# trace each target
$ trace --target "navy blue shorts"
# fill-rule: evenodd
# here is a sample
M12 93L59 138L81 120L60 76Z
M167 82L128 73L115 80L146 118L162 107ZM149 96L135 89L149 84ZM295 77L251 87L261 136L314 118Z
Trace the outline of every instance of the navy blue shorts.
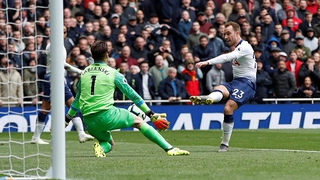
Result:
M43 83L44 89L44 95L42 99L48 101L50 101L50 95L51 91L50 82L50 74L45 74L44 77L45 82ZM67 85L68 84L64 83L65 90L64 94L65 92L65 101L66 101L73 97L73 95L70 89Z
M233 82L228 82L221 84L223 85L228 89L229 93L229 98L237 103L239 107L246 103L251 99L254 97L256 89L256 84L250 80L246 78L237 78L232 81Z

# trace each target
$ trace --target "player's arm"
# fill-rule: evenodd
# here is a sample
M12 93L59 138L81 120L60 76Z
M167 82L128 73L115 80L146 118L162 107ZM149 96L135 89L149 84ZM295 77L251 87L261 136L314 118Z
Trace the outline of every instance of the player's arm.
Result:
M67 71L71 72L75 72L79 74L83 73L81 72L83 71L79 69L75 67L74 67L69 64L65 62L64 63L64 67Z
M170 124L166 119L166 115L165 113L157 114L159 113L154 113L148 106L141 97L127 82L127 81L123 75L118 72L116 72L115 79L114 81L116 86L119 88L122 93L126 95L129 99L133 101L134 104L138 107L150 118L152 122L158 130L165 130L169 128L169 124Z
M80 78L77 85L77 91L76 96L71 105L65 118L66 126L68 125L68 124L76 114L79 110L80 105L79 103L79 99L81 92L81 78Z

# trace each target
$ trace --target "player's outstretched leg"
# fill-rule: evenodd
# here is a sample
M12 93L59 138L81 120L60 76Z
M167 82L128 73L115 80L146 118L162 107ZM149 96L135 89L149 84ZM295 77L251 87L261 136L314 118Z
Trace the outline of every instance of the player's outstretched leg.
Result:
M106 157L106 153L105 153L103 148L102 148L98 142L95 142L93 145L94 155L97 157Z
M155 129L146 123L143 123L140 128L140 132L151 141L155 143L165 150L167 153L167 155L172 156L188 155L190 154L189 152L185 150L181 150L178 148L174 147L167 142Z
M33 135L31 140L31 144L49 144L49 143L41 139L40 136L43 130L44 126L44 124L47 114L45 114L41 112L39 112L38 115L36 122L36 125L34 135Z
M75 127L78 133L79 141L80 143L84 143L84 142L93 140L95 138L90 135L85 133L84 130L81 118L77 115L72 119L73 124Z
M213 92L206 96L190 96L189 100L195 104L212 104L216 102L218 102L223 98L223 94L222 91L218 90L214 90Z

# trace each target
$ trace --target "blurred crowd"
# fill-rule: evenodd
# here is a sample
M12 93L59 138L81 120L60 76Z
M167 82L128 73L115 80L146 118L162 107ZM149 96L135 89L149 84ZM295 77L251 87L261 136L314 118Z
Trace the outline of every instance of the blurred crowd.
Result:
M257 90L255 98L249 103L265 104L262 99L267 97L284 98L298 97L305 98L318 97L320 88L320 9L318 1L314 0L206 0L63 0L64 43L67 53L66 62L80 69L84 69L93 62L90 51L90 47L96 39L107 42L109 56L108 65L119 70L126 78L128 82L145 100L158 99L168 100L173 104L181 104L179 100L186 99L190 96L207 94L213 91L213 87L232 80L232 63L217 64L200 69L195 69L195 63L213 58L221 54L233 51L226 44L223 36L224 24L229 21L237 22L241 28L241 37L252 45L257 63ZM30 101L35 105L41 98L43 77L45 73L46 62L45 49L50 40L50 23L49 0L0 0L0 105L7 106L2 102L16 102L10 106L20 106L23 101ZM73 73L65 73L66 81L75 94L79 74ZM117 88L115 94L115 100L128 100Z

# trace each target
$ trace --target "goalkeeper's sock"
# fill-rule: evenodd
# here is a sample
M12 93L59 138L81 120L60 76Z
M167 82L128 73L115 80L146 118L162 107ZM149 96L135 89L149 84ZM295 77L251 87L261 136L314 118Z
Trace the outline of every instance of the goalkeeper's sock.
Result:
M223 93L219 90L214 90L213 92L208 95L214 102L218 102L222 100L221 99L223 98Z
M106 142L99 142L99 143L101 147L104 151L104 153L107 153L111 151L112 145L110 143Z
M79 117L74 117L72 120L72 122L76 129L79 135L86 133L84 131L84 130L81 118Z
M232 134L234 123L233 119L233 115L225 115L225 116L223 124L222 140L221 144L223 144L227 146L229 146L229 142Z
M171 147L173 146L169 144L155 129L148 124L147 123L143 123L140 128L140 132L151 141L155 143L161 147L161 148L165 150L173 148Z

